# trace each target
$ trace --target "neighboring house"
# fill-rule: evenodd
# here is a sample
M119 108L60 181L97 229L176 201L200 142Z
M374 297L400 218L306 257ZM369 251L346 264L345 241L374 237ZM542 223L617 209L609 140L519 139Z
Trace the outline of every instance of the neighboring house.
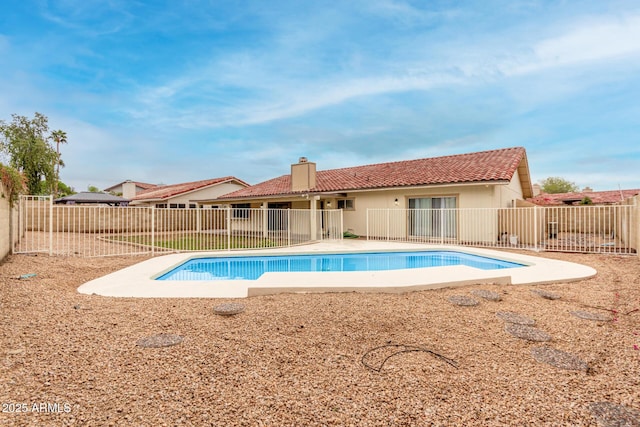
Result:
M129 203L129 199L102 192L81 192L53 200L55 204L64 204L68 205L83 204L96 204L112 206L127 206Z
M366 234L367 210L373 208L436 209L459 208L499 208L516 207L515 201L524 200L533 196L529 169L525 149L521 147L510 148L473 153L317 171L316 164L304 158L291 166L291 173L219 197L209 203L224 203L235 208L254 208L258 207L292 209L343 209L344 229L362 235Z
M632 189L628 190L592 191L549 194L543 193L527 200L535 205L544 206L579 205L583 204L606 205L618 204L622 201L640 194L640 189Z
M157 184L152 184L139 182L135 182L130 180L126 180L126 181L119 183L108 188L104 189L104 191L115 195L120 195L123 197L130 199L140 192L157 186Z
M213 179L191 182L169 185L160 185L140 192L132 198L130 205L135 206L154 206L157 208L193 208L202 207L202 201L214 199L228 193L233 192L247 187L250 185L237 178L230 176Z

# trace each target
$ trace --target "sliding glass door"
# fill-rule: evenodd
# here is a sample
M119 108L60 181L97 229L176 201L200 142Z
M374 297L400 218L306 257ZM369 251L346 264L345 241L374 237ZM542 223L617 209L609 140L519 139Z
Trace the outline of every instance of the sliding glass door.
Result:
M457 234L456 215L456 197L425 197L423 198L413 198L409 199L409 230L411 236L422 237L434 237L455 238Z

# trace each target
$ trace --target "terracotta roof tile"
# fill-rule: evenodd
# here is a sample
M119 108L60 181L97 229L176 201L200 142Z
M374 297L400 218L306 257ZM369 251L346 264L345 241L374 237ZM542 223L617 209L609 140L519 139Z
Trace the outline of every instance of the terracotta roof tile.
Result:
M627 190L592 191L549 194L544 193L532 198L528 199L529 202L542 206L549 206L568 205L579 202L586 197L590 198L593 204L613 204L634 196L640 194L640 189L631 189Z
M148 200L164 200L182 194L190 192L217 184L220 184L229 181L235 181L248 186L248 184L241 180L232 176L211 179L177 184L156 186L140 192L132 199L133 201Z
M316 173L316 187L309 192L341 192L370 189L458 183L489 182L510 181L521 161L526 155L525 149L521 147L510 148L466 154L384 163L320 171ZM222 196L218 199L232 199L295 194L307 192L305 191L291 192L291 175L284 175Z

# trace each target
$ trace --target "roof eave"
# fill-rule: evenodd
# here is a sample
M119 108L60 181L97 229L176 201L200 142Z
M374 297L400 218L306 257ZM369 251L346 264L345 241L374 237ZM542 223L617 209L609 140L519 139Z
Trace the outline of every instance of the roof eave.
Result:
M481 181L450 183L428 184L385 187L359 188L352 188L336 189L324 191L313 190L305 191L282 193L271 195L257 195L229 198L220 198L205 200L201 201L204 203L231 203L247 201L281 199L286 198L290 198L294 199L301 196L325 196L340 197L344 193L361 193L379 191L399 191L409 189L444 187L472 186L481 185L505 185L511 182L507 180L490 180L488 181Z

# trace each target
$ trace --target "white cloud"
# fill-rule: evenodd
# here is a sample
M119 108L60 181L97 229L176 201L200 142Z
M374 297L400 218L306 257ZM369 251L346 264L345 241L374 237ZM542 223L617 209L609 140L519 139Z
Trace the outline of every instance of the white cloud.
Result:
M634 15L621 18L609 18L599 21L590 20L584 21L570 31L560 36L543 40L533 45L531 57L527 58L519 65L504 64L501 68L508 75L516 75L542 71L546 69L576 65L583 65L590 62L599 62L608 61L631 55L640 55L640 15Z

